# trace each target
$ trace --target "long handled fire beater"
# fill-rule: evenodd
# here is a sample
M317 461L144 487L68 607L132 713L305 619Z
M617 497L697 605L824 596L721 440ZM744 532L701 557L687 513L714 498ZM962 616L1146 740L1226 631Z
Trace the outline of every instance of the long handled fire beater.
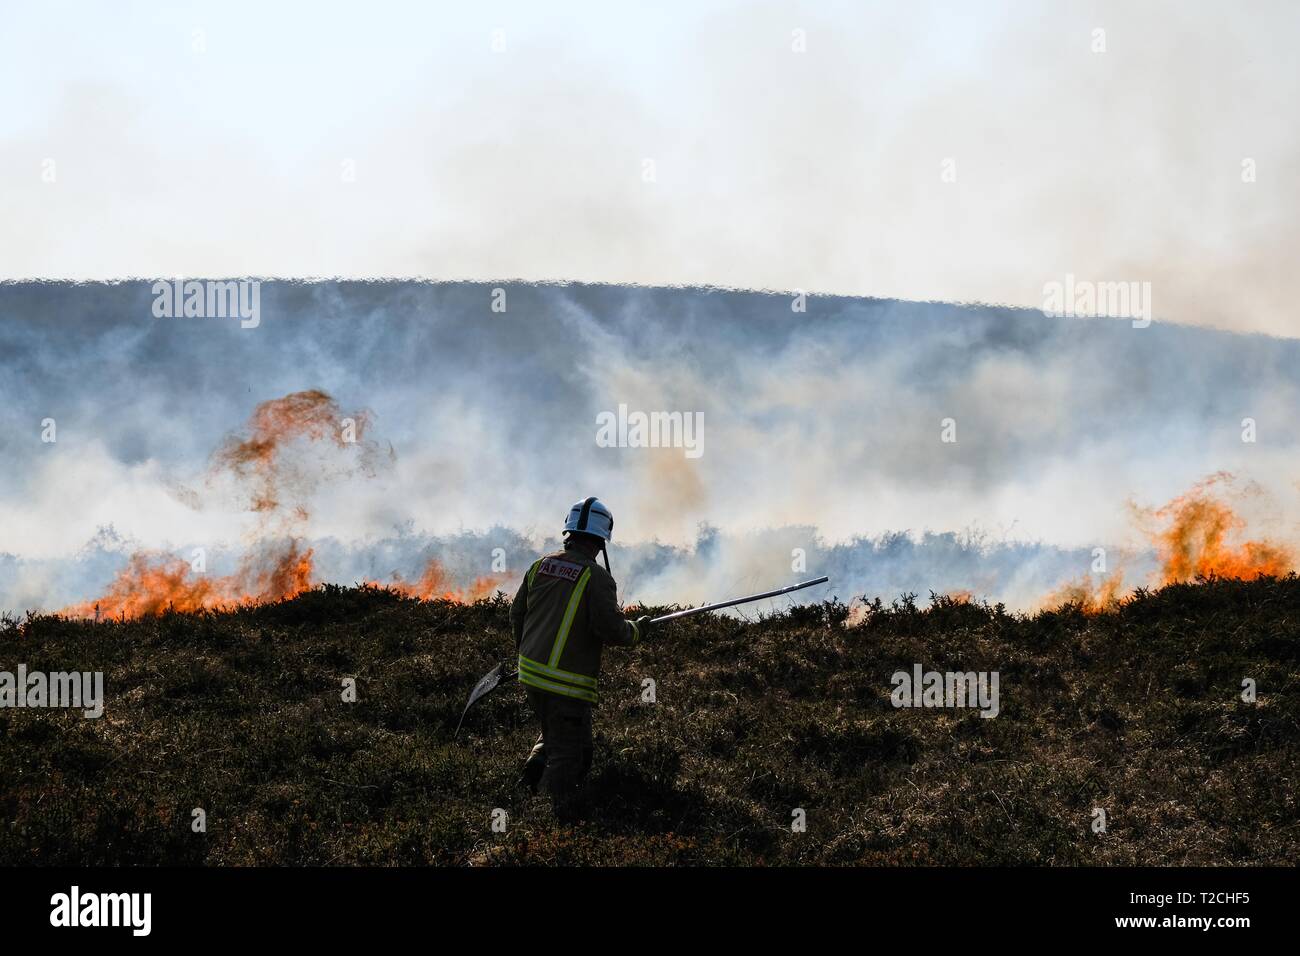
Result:
M822 577L770 591L674 612L652 619L651 623L655 625L692 615L726 608L782 595L816 585L828 582L828 575ZM502 662L481 678L473 688L456 729L457 736L468 711L474 704L501 686L517 679L518 674L517 670L506 670L507 662Z

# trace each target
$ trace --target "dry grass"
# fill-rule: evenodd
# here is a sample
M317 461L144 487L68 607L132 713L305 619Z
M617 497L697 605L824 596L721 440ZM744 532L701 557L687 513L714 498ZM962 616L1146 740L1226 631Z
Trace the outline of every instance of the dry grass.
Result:
M1250 582L1218 581L1142 593L1115 612L1090 616L1075 608L1028 617L940 598L921 609L909 600L872 608L861 624L847 628L842 604L813 605L755 622L705 615L668 626L647 647L607 653L588 821L578 828L558 827L543 803L512 787L534 732L517 685L502 691L473 711L458 742L451 734L469 688L510 646L505 602L428 603L369 588L323 587L282 605L100 625L38 616L0 629L0 669L104 670L108 702L99 721L64 712L0 709L0 862L51 864L1110 864L1290 864L1300 861L1297 757L1300 734L1300 579ZM992 720L971 711L893 709L889 675L919 662L928 669L999 671L1001 714ZM1093 807L1107 809L1108 833L1091 832ZM341 681L357 677L359 701L341 701ZM639 702L643 678L656 680L657 704ZM1244 676L1258 683L1257 703L1239 699ZM493 808L509 813L507 833L491 832ZM207 833L190 831L195 806L207 811ZM790 832L793 808L807 813L807 833Z

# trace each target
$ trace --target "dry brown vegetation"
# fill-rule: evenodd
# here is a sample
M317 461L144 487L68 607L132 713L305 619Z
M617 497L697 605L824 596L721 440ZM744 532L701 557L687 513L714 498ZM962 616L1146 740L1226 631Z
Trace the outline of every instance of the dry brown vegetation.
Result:
M46 864L1086 864L1294 864L1300 857L1297 793L1300 712L1300 580L1289 578L1181 584L1138 594L1113 611L1092 614L1077 606L1026 617L962 600L876 602L849 627L844 604L810 605L758 621L706 615L671 624L639 650L607 653L588 821L578 827L558 827L544 804L513 787L534 731L518 686L506 687L471 713L458 741L451 735L470 686L510 649L505 601L419 601L382 589L322 587L273 605L98 623L38 615L0 629L0 669L104 670L106 716L94 721L69 712L0 709L0 862ZM889 675L916 663L932 670L998 670L1001 714L992 720L971 711L894 709ZM343 678L357 678L358 702L341 701ZM1094 807L1108 811L1107 833L1091 832ZM807 833L790 832L794 807L807 813ZM508 812L507 832L491 832L493 808ZM207 833L190 830L195 806L207 811ZM1241 700L1242 678L1258 682L1257 702ZM640 702L644 678L656 681L657 703Z

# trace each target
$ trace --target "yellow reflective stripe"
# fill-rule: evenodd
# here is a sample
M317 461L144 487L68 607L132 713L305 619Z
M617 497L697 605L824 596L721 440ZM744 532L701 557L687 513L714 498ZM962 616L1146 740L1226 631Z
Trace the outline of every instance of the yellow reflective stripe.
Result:
M640 637L639 627L635 621L629 621L633 631L633 636L632 645L634 646L639 643Z
M519 662L520 669L525 669L543 676L566 682L589 687L594 689L597 683L594 678L560 669L553 669L521 656Z
M583 686L589 687L593 689L598 685L594 678L541 664L526 657L521 654L519 658L519 669L532 671L540 675Z
M575 615L591 573L591 568L586 568L582 573L571 595L555 641L551 655L548 662L548 666L553 668L557 666L563 651Z
M542 559L538 559L532 566L528 575L528 585L530 589L533 585L536 574Z
M579 699L593 703L597 703L597 694L593 691L556 683L544 679L530 672L522 670L519 673L519 680L523 683L553 693Z

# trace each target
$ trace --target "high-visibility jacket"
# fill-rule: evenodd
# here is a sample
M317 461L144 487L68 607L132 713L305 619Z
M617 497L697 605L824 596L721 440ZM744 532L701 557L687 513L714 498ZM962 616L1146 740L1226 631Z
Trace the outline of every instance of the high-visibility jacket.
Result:
M624 618L618 604L616 584L611 575L593 559L571 546L538 559L529 569L515 597L510 614L518 655L518 677L524 684L555 695L596 703L601 651L605 643L627 646L637 645L641 636L635 623Z

